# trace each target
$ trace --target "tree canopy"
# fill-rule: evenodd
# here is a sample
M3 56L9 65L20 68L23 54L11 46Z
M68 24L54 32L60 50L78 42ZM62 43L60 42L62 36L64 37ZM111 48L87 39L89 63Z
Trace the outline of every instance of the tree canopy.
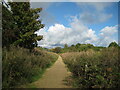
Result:
M108 47L119 47L119 45L115 42L111 42Z
M9 2L8 5L9 5L11 10L8 10L3 4L3 44L4 46L8 45L13 44L17 46L18 45L25 48L31 49L37 46L37 41L41 40L44 37L42 36L38 36L38 35L34 33L45 26L43 25L45 24L41 24L41 21L39 17L41 16L39 14L42 10L42 8L35 8L37 9L30 8L30 2Z
M13 19L12 12L8 10L8 8L3 5L2 6L2 44L3 48L5 45L7 47L15 41L17 40L17 38L15 34L17 31L17 26L15 24L14 17Z

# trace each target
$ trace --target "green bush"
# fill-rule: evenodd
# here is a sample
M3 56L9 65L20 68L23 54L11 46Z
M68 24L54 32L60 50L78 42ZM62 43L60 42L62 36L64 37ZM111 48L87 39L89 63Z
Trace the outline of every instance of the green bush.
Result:
M108 47L119 47L119 45L115 42L111 42Z
M61 51L61 47L57 47L52 50L52 51L56 53L60 53Z
M57 61L57 55L54 55L54 54L43 51L37 51L29 52L29 50L27 49L21 48L19 47L15 48L17 47L12 47L8 50L5 48L3 48L2 61L2 79L3 77L2 82L3 88L12 87L18 86L29 82L32 82L34 77L40 74L40 72L41 72L46 68L50 66L53 62L55 62L56 59Z
M107 48L97 52L90 50L90 51L75 53L76 52L62 54L63 59L65 63L69 69L73 74L74 79L76 83L75 82L76 87L91 88L115 88L120 87L120 71L119 73L120 64L118 58L118 48Z

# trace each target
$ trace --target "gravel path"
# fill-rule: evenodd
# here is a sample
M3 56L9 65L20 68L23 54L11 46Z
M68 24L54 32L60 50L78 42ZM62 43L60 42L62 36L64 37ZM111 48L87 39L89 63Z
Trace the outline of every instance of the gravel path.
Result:
M40 88L70 88L70 86L65 85L65 81L64 81L66 76L67 78L71 73L67 71L67 67L66 69L65 65L62 60L61 56L59 56L57 61L52 65L54 66L52 66L48 69L46 71L43 75L42 78L41 78L37 81L33 83L32 83L35 87Z

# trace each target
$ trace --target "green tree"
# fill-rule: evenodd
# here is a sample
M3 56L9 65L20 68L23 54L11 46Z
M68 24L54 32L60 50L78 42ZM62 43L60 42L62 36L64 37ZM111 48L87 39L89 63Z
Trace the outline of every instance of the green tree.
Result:
M71 47L74 47L76 45L72 44Z
M61 51L61 47L56 47L56 48L52 50L56 53L60 53Z
M86 44L87 48L90 49L88 48L93 48L95 47L91 44Z
M80 45L82 44L78 43L77 43L75 47L78 48L80 48Z
M66 44L65 43L64 48L68 48L68 45Z
M37 41L41 40L44 37L42 36L36 36L38 35L34 33L45 26L43 24L42 25L40 20L39 17L39 13L41 12L42 8L38 8L34 9L30 8L30 2L9 2L9 4L11 8L12 15L14 18L15 24L16 24L18 28L18 33L17 31L16 35L18 39L18 41L17 39L14 43L14 45L18 45L25 48L31 49L37 46Z
M9 11L7 7L2 4L2 46L5 47L3 46L10 47L8 46L17 40L17 38L15 34L17 31L17 26L15 24L14 19L12 15L12 12L10 10Z
M119 45L115 42L111 42L108 47L119 47Z

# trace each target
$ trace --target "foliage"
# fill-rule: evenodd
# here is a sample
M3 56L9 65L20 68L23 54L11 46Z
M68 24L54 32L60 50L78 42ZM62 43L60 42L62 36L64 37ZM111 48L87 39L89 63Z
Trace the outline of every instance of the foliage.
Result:
M61 51L61 47L57 47L51 50L56 53L60 53Z
M111 42L108 47L119 47L119 45L115 42Z
M66 53L61 55L65 63L69 69L73 74L75 82L75 84L74 86L82 88L82 87L85 88L116 88L120 87L120 72L119 67L120 69L120 64L118 58L118 48L106 48L108 49L104 49L101 51L96 51L90 50L85 52L85 51L80 52L76 52Z
M65 43L64 48L68 48L68 45L66 44Z
M41 22L39 18L39 14L42 10L42 8L35 8L37 9L30 8L30 2L9 2L8 5L9 3L10 10L8 10L3 4L3 25L2 23L3 27L3 46L10 46L10 44L13 44L17 46L18 45L25 48L32 49L37 46L37 41L41 40L44 37L42 36L37 36L37 34L35 34L36 31L44 27L44 26Z
M2 46L5 47L3 46L10 47L8 46L17 40L17 38L15 34L17 31L17 25L16 27L14 19L11 12L11 11L8 10L7 7L6 8L3 4L2 7Z
M31 49L37 46L37 41L41 40L44 37L40 36L37 36L37 34L35 34L36 31L44 27L44 26L39 19L39 14L37 13L40 13L42 9L42 8L31 9L30 7L30 3L28 2L10 2L9 4L11 8L11 10L13 14L15 22L19 29L17 35L17 36L19 39L13 44L21 46L25 48Z
M40 50L35 49L31 52L30 53L28 49L26 49L18 47L17 48L12 46L13 47L10 47L9 51L5 48L3 48L3 52L2 57L3 58L2 63L2 79L3 83L2 84L3 88L7 88L14 87L22 85L26 83L32 82L35 79L33 78L41 74L42 74L43 70L50 66L52 63L56 61L58 56L55 54Z
M77 52L86 51L90 49L93 49L95 51L99 51L105 48L106 47L96 47L91 44L83 44L77 43L76 45L72 45L68 47L68 46L69 45L65 44L63 49L62 47L59 53L73 52Z

